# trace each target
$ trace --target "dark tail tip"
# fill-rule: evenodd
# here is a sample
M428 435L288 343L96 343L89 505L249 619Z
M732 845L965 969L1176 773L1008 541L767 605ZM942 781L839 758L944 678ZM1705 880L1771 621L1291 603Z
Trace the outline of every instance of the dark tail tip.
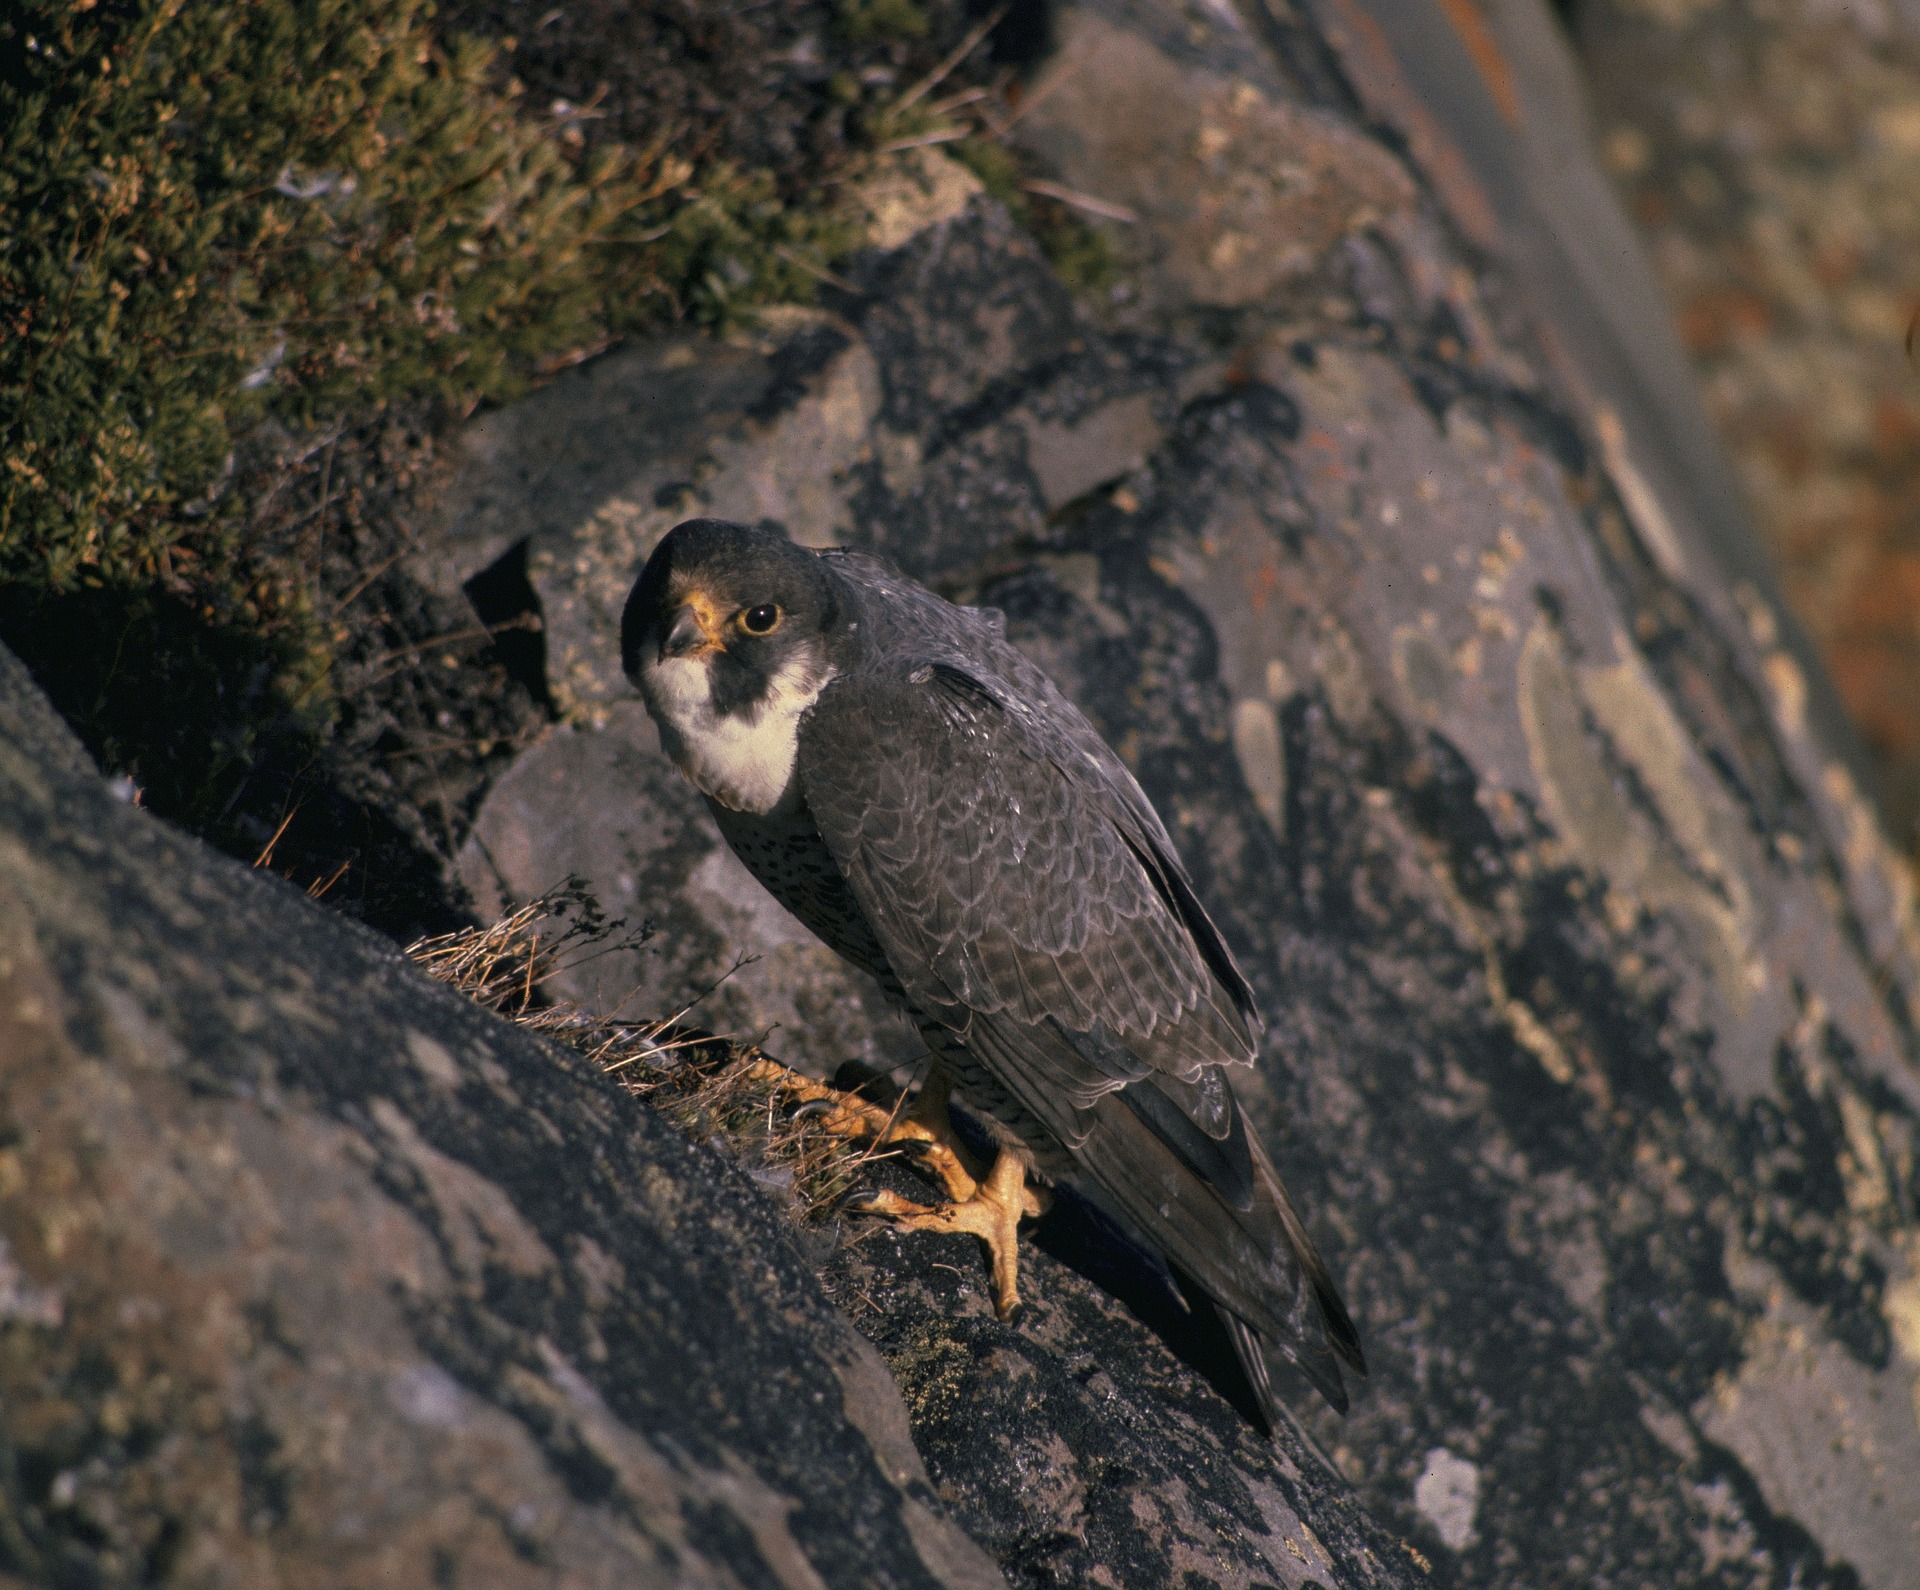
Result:
M1299 1429L1287 1406L1287 1393L1303 1394L1302 1380L1342 1417L1349 1411L1350 1401L1337 1355L1325 1345L1303 1350L1280 1344L1269 1344L1252 1326L1223 1309L1221 1313L1227 1324L1238 1359L1264 1413L1269 1432L1283 1421ZM1277 1369L1281 1385L1275 1385Z
M1357 1329L1337 1291L1328 1279L1316 1276L1315 1297L1326 1326L1329 1345L1341 1361L1364 1379L1368 1372ZM1345 1406L1336 1404L1341 1412L1345 1413Z

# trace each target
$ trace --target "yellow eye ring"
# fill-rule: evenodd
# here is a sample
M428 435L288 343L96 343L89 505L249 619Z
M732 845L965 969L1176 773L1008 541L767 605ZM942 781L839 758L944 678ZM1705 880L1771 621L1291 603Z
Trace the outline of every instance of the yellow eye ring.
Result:
M746 633L757 636L767 635L777 628L783 616L778 604L766 603L742 611L738 620L740 626Z

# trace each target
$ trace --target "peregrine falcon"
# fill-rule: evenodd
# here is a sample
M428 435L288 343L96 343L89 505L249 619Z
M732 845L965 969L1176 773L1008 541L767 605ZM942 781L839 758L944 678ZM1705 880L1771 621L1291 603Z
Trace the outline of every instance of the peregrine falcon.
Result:
M724 837L755 876L820 939L877 980L920 1028L934 1061L905 1121L877 1121L887 1139L917 1148L948 1194L936 1207L875 1193L866 1207L911 1228L970 1231L987 1241L1000 1317L1017 1312L1016 1225L1042 1208L1035 1188L1069 1181L1217 1305L1269 1424L1280 1412L1268 1355L1294 1365L1336 1410L1347 1406L1342 1366L1366 1373L1356 1331L1321 1258L1237 1103L1228 1077L1254 1061L1257 1017L1250 988L1196 895L1165 828L1125 765L1045 674L1006 639L998 612L954 606L870 555L804 550L775 532L695 519L672 529L647 561L622 614L622 658L678 768L705 794ZM985 1118L998 1146L991 1168L968 1162L946 1115L949 1092Z

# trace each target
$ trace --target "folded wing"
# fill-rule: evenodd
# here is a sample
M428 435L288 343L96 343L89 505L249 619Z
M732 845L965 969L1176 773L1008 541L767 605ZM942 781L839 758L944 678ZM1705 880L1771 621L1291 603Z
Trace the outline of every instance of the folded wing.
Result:
M1324 1267L1235 1103L1227 1076L1254 1058L1251 997L1138 788L1084 723L1065 733L962 668L928 663L845 676L824 693L803 728L802 789L820 832L914 1006L958 1035L998 1082L1066 1147L1103 1201L1249 1329L1296 1363L1338 1408L1346 1404L1339 1363L1363 1369L1353 1328ZM1244 1329L1235 1333L1256 1388L1268 1397L1265 1368Z

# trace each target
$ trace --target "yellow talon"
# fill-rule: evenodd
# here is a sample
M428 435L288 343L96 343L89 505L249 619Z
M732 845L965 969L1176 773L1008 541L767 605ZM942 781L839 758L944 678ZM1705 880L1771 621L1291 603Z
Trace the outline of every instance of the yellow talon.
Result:
M1027 1184L1025 1167L1017 1153L1003 1148L986 1178L969 1198L932 1206L916 1204L890 1191L877 1191L859 1201L857 1213L887 1217L904 1229L973 1234L987 1246L991 1262L993 1300L998 1318L1010 1322L1019 1312L1017 1228L1020 1220L1045 1212L1040 1193Z
M1020 1219L1042 1215L1047 1201L1042 1191L1027 1184L1025 1163L1017 1153L1003 1147L984 1176L953 1130L949 1110L951 1077L936 1063L906 1110L887 1109L795 1073L772 1061L757 1061L752 1075L806 1104L825 1106L818 1125L836 1135L909 1150L914 1163L939 1182L947 1200L939 1205L921 1205L889 1191L875 1191L848 1202L851 1211L890 1219L903 1229L972 1233L986 1245L991 1259L993 1301L999 1319L1011 1320L1019 1311L1017 1229Z

